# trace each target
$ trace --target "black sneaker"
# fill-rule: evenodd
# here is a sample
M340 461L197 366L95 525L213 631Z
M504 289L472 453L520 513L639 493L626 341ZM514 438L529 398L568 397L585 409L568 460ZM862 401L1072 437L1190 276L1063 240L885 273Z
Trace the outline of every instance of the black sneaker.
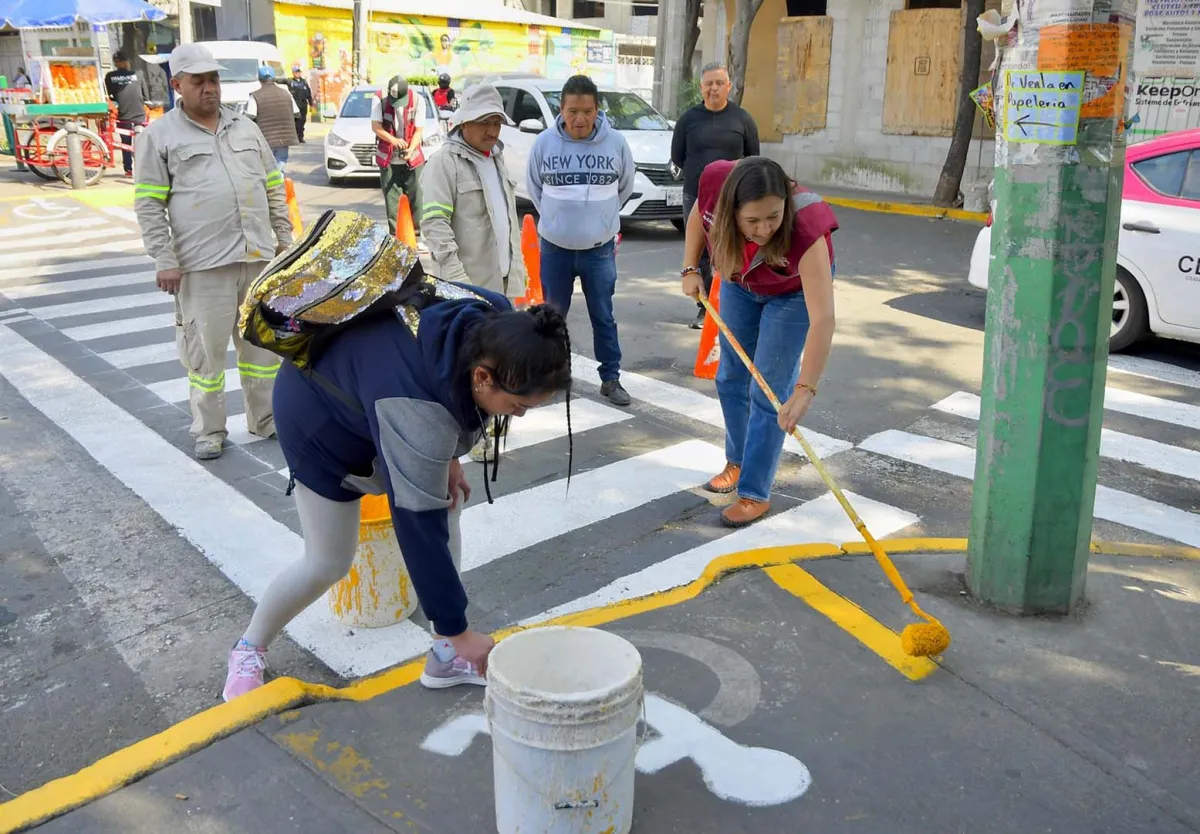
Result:
M619 406L627 406L631 404L631 397L618 380L611 380L602 383L601 390L601 394L607 398L613 404Z
M690 323L689 328L695 330L702 330L706 317L706 313L704 309L700 309L697 314L696 318Z

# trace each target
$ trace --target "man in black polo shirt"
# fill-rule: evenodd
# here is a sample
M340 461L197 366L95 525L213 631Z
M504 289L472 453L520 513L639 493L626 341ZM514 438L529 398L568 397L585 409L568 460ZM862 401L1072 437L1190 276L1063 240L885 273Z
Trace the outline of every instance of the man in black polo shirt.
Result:
M685 223L697 198L700 175L707 165L716 160L736 160L760 154L759 136L755 122L745 110L729 102L731 84L727 70L722 63L711 63L703 67L701 79L702 102L686 111L677 122L673 133L671 161L683 171L683 216ZM706 246L699 260L706 298L711 289L712 275L709 253ZM699 305L699 312L691 327L698 330L702 327L705 314L703 306Z
M113 61L116 68L105 75L105 86L108 97L117 105L117 128L130 132L119 135L119 144L133 146L133 132L147 124L146 102L149 97L145 81L133 70L125 52L119 51L113 54ZM133 153L123 149L122 154L125 177L132 177Z

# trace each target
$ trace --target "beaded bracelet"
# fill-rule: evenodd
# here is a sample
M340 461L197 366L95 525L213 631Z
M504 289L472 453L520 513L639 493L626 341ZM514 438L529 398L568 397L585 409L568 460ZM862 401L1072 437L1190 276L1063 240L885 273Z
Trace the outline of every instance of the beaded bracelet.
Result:
M811 392L814 397L816 396L817 392L817 387L814 385L806 383L798 383L795 387L797 391L798 390L803 388Z

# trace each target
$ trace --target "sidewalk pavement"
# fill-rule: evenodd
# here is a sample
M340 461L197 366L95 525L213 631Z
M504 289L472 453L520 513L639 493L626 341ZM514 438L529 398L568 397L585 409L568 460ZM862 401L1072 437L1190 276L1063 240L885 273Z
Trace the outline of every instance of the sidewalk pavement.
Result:
M897 564L925 608L949 627L954 642L937 664L903 655L896 632L912 618L870 556L829 546L782 547L723 557L696 583L663 594L571 616L568 624L602 626L628 638L643 654L648 732L637 756L634 832L762 832L1106 832L1171 834L1200 831L1200 798L1195 789L1197 762L1196 682L1200 673L1200 563L1194 550L1156 551L1161 557L1094 555L1088 577L1088 604L1073 617L1013 618L979 606L964 591L962 540L916 540L889 544L896 555ZM495 832L491 753L478 687L428 692L415 683L420 665L410 664L337 691L281 679L239 701L218 707L76 774L0 807L0 832L63 811L151 769L150 775L40 826L48 834L158 834L162 832Z

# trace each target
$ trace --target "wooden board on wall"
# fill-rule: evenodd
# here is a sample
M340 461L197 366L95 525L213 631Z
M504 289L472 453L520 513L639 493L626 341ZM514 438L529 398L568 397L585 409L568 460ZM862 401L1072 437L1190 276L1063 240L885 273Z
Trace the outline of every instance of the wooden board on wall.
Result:
M882 133L888 134L932 136L952 136L955 120L962 59L962 9L923 9L891 12L883 109Z
M775 129L773 117L776 109L776 86L775 82L777 33L779 22L786 14L786 0L765 0L751 25L748 58L746 72L746 85L741 103L742 108L749 112L757 125L761 142L782 142L782 135ZM735 0L726 0L728 26L731 28L736 17Z
M780 20L778 31L778 49L775 102L776 108L773 118L773 128L783 134L811 134L826 127L833 30L833 18L828 16L807 16Z

